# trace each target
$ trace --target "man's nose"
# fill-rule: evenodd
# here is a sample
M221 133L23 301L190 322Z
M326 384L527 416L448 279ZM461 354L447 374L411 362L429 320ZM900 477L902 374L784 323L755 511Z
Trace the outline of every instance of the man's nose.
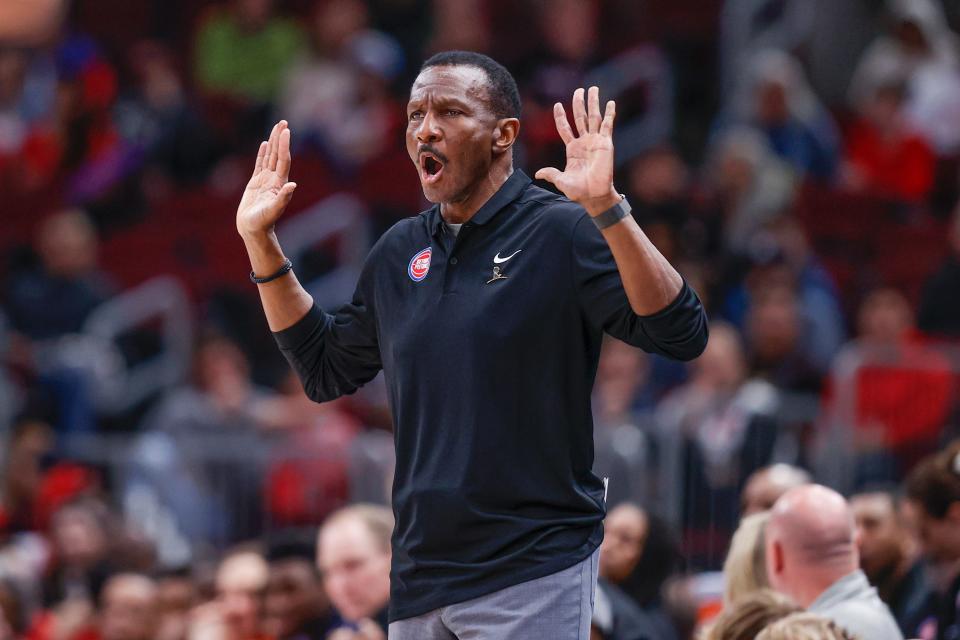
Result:
M438 121L432 112L427 112L421 121L416 133L417 139L420 143L430 143L435 142L441 138L442 134L438 126Z

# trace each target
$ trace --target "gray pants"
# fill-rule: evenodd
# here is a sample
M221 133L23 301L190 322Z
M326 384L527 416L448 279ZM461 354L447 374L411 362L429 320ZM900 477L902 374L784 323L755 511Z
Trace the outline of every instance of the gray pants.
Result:
M460 603L442 607L416 617L395 621L389 625L388 640L589 640L598 569L599 548L590 557L560 572L505 588L490 594Z

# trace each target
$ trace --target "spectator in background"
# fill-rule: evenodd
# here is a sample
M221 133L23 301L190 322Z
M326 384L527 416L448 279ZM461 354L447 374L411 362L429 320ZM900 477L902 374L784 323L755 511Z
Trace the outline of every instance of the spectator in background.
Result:
M200 95L204 120L218 147L231 150L253 144L267 126L287 73L306 46L306 40L300 25L296 20L278 15L276 0L227 0L218 6L210 8L201 19L192 45L193 60L192 77ZM213 175L217 178L221 167L229 173L230 162L219 164Z
M83 600L93 604L99 600L103 586L108 578L117 568L116 540L111 529L111 515L104 504L94 499L79 499L66 504L53 515L50 534L53 551L54 564L44 582L43 595L44 603L49 606L69 600Z
M760 632L771 623L803 610L785 596L766 588L762 588L745 594L734 603L729 605L711 625L699 636L699 640L754 640Z
M936 272L929 277L924 285L918 313L918 328L927 334L952 338L960 338L960 296L956 296L955 292L960 290L960 205L954 211L948 234L949 252L943 263Z
M15 532L41 529L46 523L42 519L42 507L40 503L44 474L42 466L43 458L51 454L54 446L53 432L50 426L42 421L25 418L16 423L7 438L3 461L2 480L0 480L0 518L4 532Z
M98 267L98 239L96 230L84 211L69 208L45 218L39 227L33 246L40 261L36 267L13 274L5 296L7 313L13 330L33 341L52 339L67 334L79 332L89 314L110 296L111 288L105 275Z
M860 569L852 514L846 500L834 491L820 485L806 485L791 490L779 499L772 510L766 529L766 566L771 586L813 613L825 616L850 631L870 640L904 640L892 615Z
M805 74L798 61L783 51L767 49L755 54L747 67L740 95L735 98L733 119L736 124L757 129L764 134L773 153L788 164L801 176L808 175L816 179L829 181L833 176L838 160L839 142L835 124L808 84Z
M33 244L40 263L12 274L6 294L6 309L11 324L15 349L38 377L41 388L52 397L56 430L61 433L90 431L95 428L91 371L103 352L102 346L79 335L91 313L109 298L113 288L108 278L98 265L98 241L96 229L85 213L77 209L67 209L51 215L40 224Z
M121 94L114 112L118 130L127 141L141 150L148 168L162 171L161 175L150 173L144 178L155 192L163 185L157 183L168 176L180 184L189 185L205 178L213 157L213 142L203 121L193 105L177 69L174 53L165 43L155 40L145 40L136 44L129 52L128 62L133 81L132 86Z
M56 49L55 59L57 83L54 104L49 117L33 127L23 146L17 180L17 188L30 192L53 186L59 191L64 201L83 205L95 213L100 224L125 222L138 212L136 201L128 196L136 195L137 185L129 181L139 166L139 152L124 141L115 128L112 118L112 109L117 98L119 82L118 73L93 39L75 32L63 40Z
M262 616L264 591L268 581L269 569L267 562L255 547L242 546L233 549L224 556L216 570L214 578L214 598L193 609L189 618L186 633L177 637L192 640L267 640L268 636L264 633Z
M252 550L238 550L226 556L218 567L215 580L216 602L226 629L225 640L262 640L265 636L261 628L262 597L269 577L269 568L267 563L259 552Z
M403 69L403 54L399 44L389 35L369 28L368 6L361 0L334 0L315 3L313 11L310 45L294 62L284 82L280 99L280 110L298 134L297 147L318 146L330 164L340 170L349 172L383 152L400 124L400 107L390 95L389 86Z
M645 612L620 589L603 578L599 578L594 596L595 597L593 614L591 624L591 639L610 640L674 640L676 635L673 629L664 626Z
M751 128L733 127L721 132L713 142L708 153L705 181L713 193L713 212L707 215L716 222L711 226L722 236L715 244L735 254L745 254L755 234L769 221L790 207L795 197L796 177L791 168L776 156L763 134Z
M849 188L907 202L923 202L929 194L934 182L935 160L932 149L907 119L904 110L907 87L897 79L892 79L876 86L858 105L858 117L847 134L843 182Z
M872 491L857 494L851 497L850 502L857 528L856 540L860 556L860 566L873 586L877 589L879 596L889 607L906 637L917 637L918 631L919 615L929 596L926 575L915 540L908 531L897 508L896 499L891 493L883 491Z
M868 636L855 635L828 618L811 613L796 613L776 621L757 635L755 640L867 640Z
M632 503L622 503L608 512L604 522L604 538L601 544L599 563L599 575L593 621L593 626L604 640L635 639L660 639L669 640L676 637L676 632L659 604L652 602L644 603L635 596L638 579L644 572L640 566L642 557L649 553L646 543L651 525L651 520L642 508Z
M348 625L331 635L337 640L385 640L388 623L387 612L390 596L390 566L391 550L390 541L394 525L393 515L388 507L365 504L355 504L335 512L329 516L320 529L317 558L327 596Z
M603 343L594 392L594 469L597 476L609 478L606 502L609 508L628 500L645 504L650 496L653 479L650 462L651 443L646 429L649 425L649 414L654 402L650 388L652 359L640 350L615 339L605 339Z
M190 568L160 570L155 577L157 596L158 619L156 625L156 631L152 640L182 640L186 637L190 613L198 603L199 594Z
M0 637L4 640L11 640L24 637L27 609L25 600L20 589L11 579L0 579Z
M526 35L535 45L528 48L526 57L517 64L516 76L523 100L524 129L523 150L527 155L526 162L527 166L550 166L563 161L563 148L556 136L552 107L556 102L565 100L576 88L582 86L586 75L597 60L599 41L599 25L600 3L593 0L545 0L537 9L532 17L532 25ZM625 106L622 99L618 99L618 106ZM514 11L520 9L514 5Z
M203 21L198 30L194 46L195 56L194 76L200 88L209 94L221 95L251 106L268 104L275 99L288 69L306 44L300 26L293 20L276 15L276 0L230 0L227 4L217 7Z
M269 393L253 385L250 376L250 365L240 347L224 337L209 333L202 338L195 352L191 384L173 390L158 402L144 420L134 455L137 459L136 472L129 480L127 491L144 490L173 515L174 528L195 544L231 544L260 535L263 524L261 511L264 457L255 455L265 450L265 442L253 410Z
M939 154L949 154L955 152L960 144L960 107L960 77L957 72L960 65L960 41L950 29L940 4L932 0L888 0L889 29L872 43L862 55L850 84L850 99L854 107L862 104L893 76L908 79L905 107L907 118L926 138Z
M465 50L489 53L491 49L491 38L486 3L481 0L461 0L457 2L440 2L432 4L433 35L425 47L425 53L433 53L446 50Z
M253 418L261 428L274 432L278 441L270 458L265 490L271 521L281 526L301 526L320 521L333 511L347 502L350 496L348 455L363 427L346 409L344 400L320 404L312 402L305 395L295 374L291 370L280 385L280 393L261 396L251 406Z
M811 349L805 339L813 334L807 329L801 310L800 301L793 283L778 283L775 278L765 278L752 287L753 293L745 322L745 328L752 375L759 380L765 380L779 390L801 392L820 393L822 369L818 366Z
M798 315L797 322L777 325L783 330L792 327L789 333L797 333L786 342L800 341L789 359L794 370L792 376L799 373L801 378L782 382L792 387L802 387L819 391L819 377L828 370L836 353L845 341L846 327L837 289L832 277L810 248L805 231L793 216L785 214L774 217L755 234L745 255L731 263L724 281L723 316L739 327L750 329L748 316L755 311L754 307L762 300L778 299L772 292L786 293L778 298L785 302L790 298L796 298L795 310L781 304L780 308L791 318Z
M159 594L156 583L146 576L129 573L122 573L111 577L104 587L99 614L100 640L155 640L160 620L160 609Z
M280 640L323 640L327 634L341 624L340 617L332 608L325 594L321 577L316 565L314 540L294 535L274 542L268 552L269 574L263 597L263 631L270 637Z
M622 503L609 511L604 521L604 538L602 543L599 564L599 574L616 584L623 583L635 570L643 553L649 528L649 519L645 511L636 504Z
M891 288L880 288L869 293L861 304L857 320L859 337L855 351L840 354L840 358L864 356L866 360L856 371L854 379L831 380L826 393L826 414L830 420L841 421L854 429L854 442L859 458L856 467L856 482L860 484L896 481L919 458L936 449L950 411L953 379L949 363L943 355L916 340L912 309L903 294ZM850 426L851 415L856 422Z
M667 640L677 637L677 631L664 603L662 591L665 583L677 570L680 558L675 535L660 518L648 515L639 505L624 503L611 509L604 521L604 539L601 544L598 585L602 585L604 606L595 606L594 626L607 638L616 638L626 621L635 621L641 631L650 633L650 637ZM628 601L639 609L635 611Z
M652 148L641 154L629 163L625 171L626 191L631 202L633 216L646 229L652 224L663 224L675 229L681 229L689 217L691 182L688 168L676 150L668 145L663 145ZM658 242L654 241L662 253L665 248Z
M960 442L954 442L944 450L922 460L910 473L905 482L905 514L917 533L927 564L928 574L933 594L924 610L924 619L920 626L919 635L925 639L948 640L960 635Z
M744 517L734 534L723 567L723 573L725 581L723 601L725 609L733 606L741 600L769 586L765 561L765 528L770 512L764 511Z
M32 621L27 636L30 640L98 640L95 610L104 593L104 587L123 562L124 558L119 548L119 540L111 525L111 515L104 504L94 499L87 498L71 501L55 512L51 523L50 536L53 562L42 584L42 600L44 609Z
M800 468L782 463L778 463L760 469L753 473L747 480L741 495L741 513L744 518L757 513L769 511L780 497L792 488L812 483L812 478L808 472Z
M11 186L15 188L24 159L21 152L36 127L51 117L56 92L56 72L50 56L15 48L0 47L0 176L7 175L13 178Z
M767 381L749 378L745 356L739 335L731 326L721 323L712 323L710 341L703 355L694 362L690 381L669 394L659 405L656 416L657 427L667 436L677 439L681 452L676 461L678 478L684 488L681 504L685 541L692 563L719 563L720 556L739 519L739 493L747 477L757 469L769 463L777 436L774 416L779 402L778 391Z
M814 364L821 371L827 371L833 358L846 339L846 323L841 306L839 292L834 279L811 248L806 232L798 220L792 215L783 215L774 219L766 228L773 246L783 261L782 268L790 273L789 280L785 274L780 277L787 282L792 281L796 283L797 294L800 300L806 331L804 336L805 348L809 350ZM781 265L773 265L776 271Z

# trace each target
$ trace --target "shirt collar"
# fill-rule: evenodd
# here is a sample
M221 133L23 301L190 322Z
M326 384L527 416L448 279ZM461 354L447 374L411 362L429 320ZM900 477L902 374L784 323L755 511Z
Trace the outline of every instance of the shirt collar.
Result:
M473 225L483 225L490 221L496 214L519 197L532 182L530 178L521 170L515 170L503 184L481 207L466 223ZM430 211L428 219L432 234L436 235L443 231L443 221L440 211L440 204L435 204Z
M807 609L815 612L834 606L838 603L859 598L872 589L863 571L858 569L839 579L819 595L815 601Z

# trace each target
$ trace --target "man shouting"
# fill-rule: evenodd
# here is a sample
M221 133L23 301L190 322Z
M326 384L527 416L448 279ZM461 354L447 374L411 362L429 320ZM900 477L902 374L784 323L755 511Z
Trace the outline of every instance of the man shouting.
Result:
M254 171L238 209L237 226L247 248L268 321L281 349L299 375L308 396L320 403L350 393L384 370L393 415L396 453L389 638L403 640L514 638L562 640L588 639L604 508L604 485L591 471L593 451L590 397L604 331L635 346L684 361L701 354L707 339L707 323L699 299L640 229L612 183L614 102L601 112L597 87L573 93L574 132L560 103L554 111L558 132L566 146L566 169L542 168L535 176L553 183L564 196L541 189L513 165L512 149L520 129L520 99L512 74L489 57L469 52L444 52L427 59L411 88L407 111L406 146L431 209L396 223L371 249L351 303L332 314L317 307L297 281L273 231L296 186L288 180L290 131L282 120L260 148Z

